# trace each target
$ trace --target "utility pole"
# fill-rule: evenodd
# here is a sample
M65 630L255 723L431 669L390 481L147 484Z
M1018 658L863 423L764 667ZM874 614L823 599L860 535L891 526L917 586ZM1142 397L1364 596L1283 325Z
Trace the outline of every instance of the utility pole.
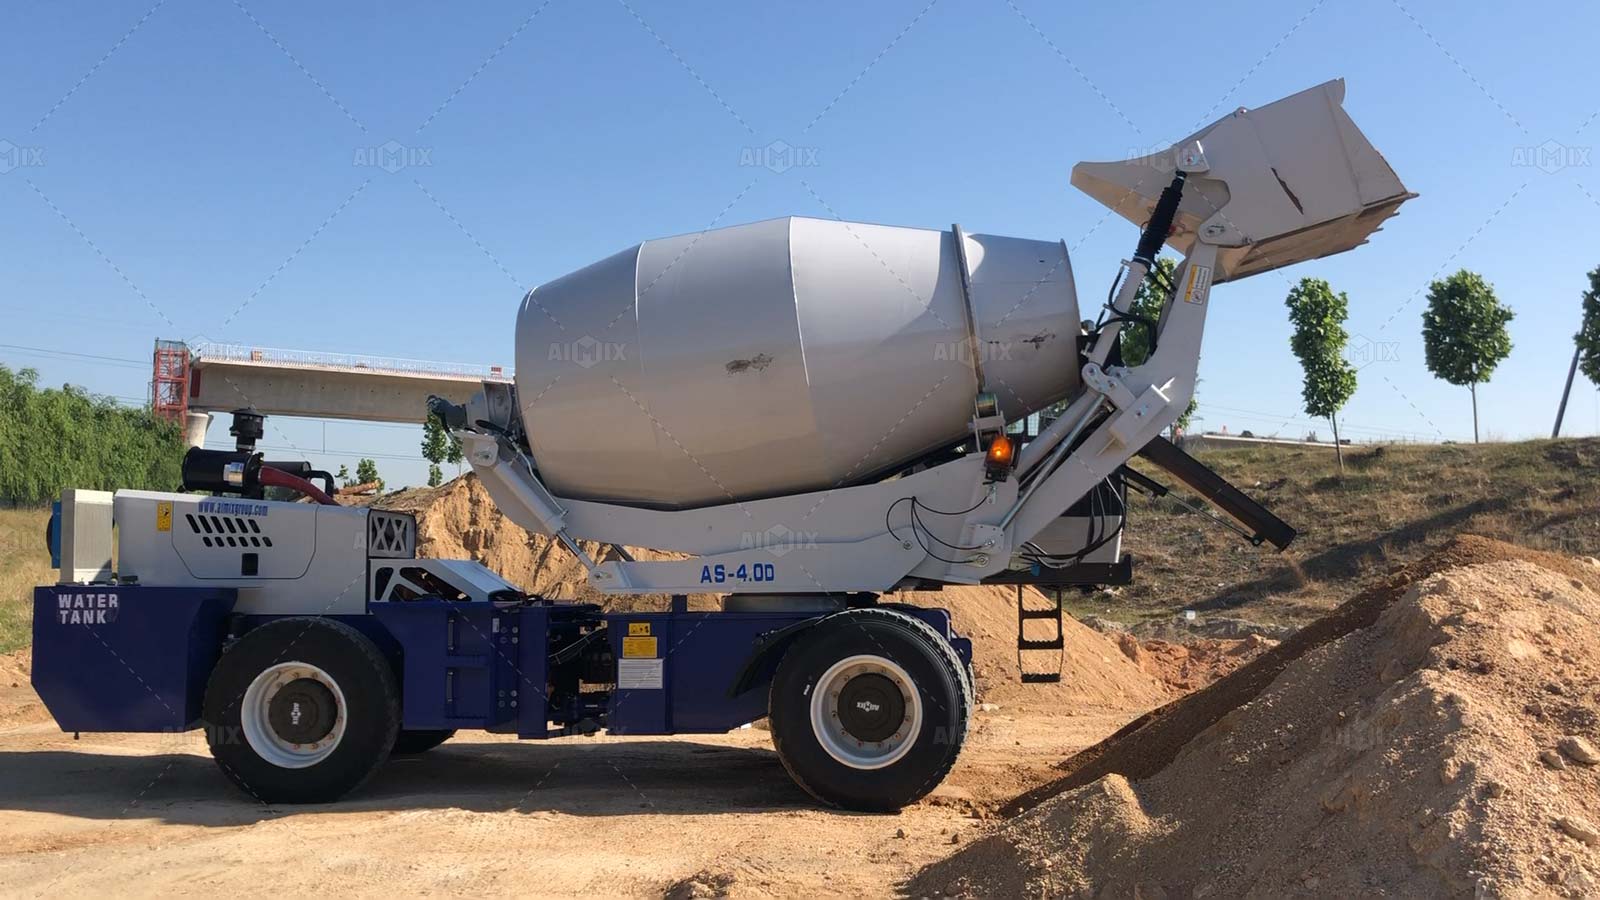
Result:
M1571 364L1561 399L1552 433L1552 439L1559 437L1571 390L1578 366L1581 348L1575 348Z

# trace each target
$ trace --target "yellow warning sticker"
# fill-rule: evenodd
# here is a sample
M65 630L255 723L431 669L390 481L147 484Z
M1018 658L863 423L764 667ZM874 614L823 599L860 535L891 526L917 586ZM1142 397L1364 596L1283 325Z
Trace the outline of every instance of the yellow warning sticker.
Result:
M156 510L156 530L159 532L171 532L172 523L173 503L164 501L158 502Z
M1201 266L1193 266L1190 270L1184 297L1185 302L1197 304L1204 304L1210 286L1212 273L1211 267Z
M651 627L649 622L630 622L628 625L628 634L631 636L649 636L651 633Z
M655 658L657 654L657 637L650 637L631 636L623 638L623 657L633 659L646 658Z

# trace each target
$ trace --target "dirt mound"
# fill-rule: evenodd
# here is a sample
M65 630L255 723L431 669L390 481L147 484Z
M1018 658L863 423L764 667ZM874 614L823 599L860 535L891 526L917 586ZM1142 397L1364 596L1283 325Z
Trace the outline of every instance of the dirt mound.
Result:
M1260 657L1210 686L1153 711L1131 723L1106 740L1063 762L1064 776L1019 797L1003 811L1013 816L1060 792L1085 785L1114 772L1135 781L1152 776L1171 761L1190 740L1234 710L1256 698L1289 663L1330 642L1372 624L1415 583L1431 575L1454 568L1508 560L1523 560L1580 580L1593 587L1600 586L1600 569L1553 553L1532 550L1476 536L1463 535L1423 559L1399 569L1321 619L1311 623Z
M1204 687L1231 673L1277 645L1279 641L1255 635L1242 639L1197 638L1182 642L1154 639L1142 640L1130 633L1112 635L1120 649L1140 670L1157 678L1170 690L1177 694L1186 694Z
M0 655L0 727L41 720L48 715L32 688L30 679L32 648L25 648L8 654Z
M438 487L412 489L385 496L372 504L377 508L413 513L417 521L417 554L426 558L466 558L482 563L524 590L550 598L604 603L612 609L648 608L652 605L665 606L667 595L645 595L623 598L605 597L588 586L585 570L577 558L555 540L524 530L500 512L475 474L468 474ZM596 560L614 558L609 544L579 540L579 545ZM630 548L635 558L651 560L675 559L683 556ZM703 598L690 598L695 608L711 608Z
M922 872L909 886L913 893L1148 896L1267 896L1312 892L1331 895L1593 895L1600 887L1593 847L1600 844L1600 790L1593 767L1600 762L1600 706L1593 688L1600 665L1591 648L1600 640L1600 568L1476 539L1461 539L1341 608L1338 622L1316 622L1322 641L1292 639L1233 675L1158 712L1069 763L1070 777L998 832Z
M1063 616L1064 653L1060 655L1062 681L1052 684L1021 684L1016 646L1017 624L1015 588L999 586L951 587L939 592L906 592L891 597L897 601L950 609L956 631L971 638L974 646L974 676L979 695L984 702L1069 713L1080 707L1143 710L1164 702L1171 697L1159 678L1140 669L1122 653L1113 640L1067 616ZM1030 671L1053 671L1057 664L1057 654L1034 650L1027 661ZM1025 603L1031 608L1047 608L1051 602L1032 588L1025 589ZM1036 621L1029 624L1029 637L1045 637L1048 624Z
M1050 685L1019 685L1014 588L980 586L893 595L886 600L950 608L957 631L973 638L977 687L984 702L1051 707L1070 713L1077 705L1143 711L1170 698L1161 682L1129 661L1111 640L1067 617L1063 626L1066 643L1062 683ZM439 487L409 490L384 497L375 506L415 514L418 525L418 555L433 558L467 558L479 561L523 589L549 597L599 603L612 611L665 607L666 596L608 597L595 592L587 583L584 568L570 552L547 537L529 533L503 516L477 478L470 474ZM639 559L682 559L683 555L628 548ZM579 544L595 558L606 558L610 546L585 540ZM719 609L716 597L691 596L691 609ZM1056 660L1050 653L1036 653L1030 663L1053 669ZM1049 601L1028 588L1028 605L1042 607Z

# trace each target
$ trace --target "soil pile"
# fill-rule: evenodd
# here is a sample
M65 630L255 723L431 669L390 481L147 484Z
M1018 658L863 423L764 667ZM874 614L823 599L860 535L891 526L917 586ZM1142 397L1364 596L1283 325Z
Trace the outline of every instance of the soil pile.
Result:
M974 641L974 674L980 698L986 702L1072 712L1076 706L1145 711L1171 697L1159 678L1142 670L1119 651L1114 641L1064 616L1065 651L1060 658L1061 683L1020 685L1016 645L1017 614L1014 588L979 586L885 596L885 601L949 608L957 631ZM469 474L439 487L410 490L383 497L375 506L414 514L418 523L418 555L433 558L468 558L481 562L522 589L549 597L599 603L614 611L665 607L667 596L608 597L595 592L587 583L584 568L572 554L552 539L525 531L501 514L477 478ZM1028 661L1030 669L1054 671L1058 661L1054 653L1034 652ZM628 548L637 559L682 559L682 555ZM596 559L608 558L610 546L585 540L579 544ZM1025 591L1025 602L1032 608L1046 608L1050 602L1031 588ZM692 596L691 609L718 609L716 597ZM1031 622L1029 636L1044 637L1047 623Z
M523 590L549 598L602 603L613 609L665 608L667 595L604 597L587 584L585 569L575 556L554 540L525 530L501 513L476 475L468 474L438 487L412 489L385 496L373 504L377 508L412 513L417 519L417 555L427 558L463 558L480 562ZM594 560L615 559L610 545L592 541L577 542ZM684 556L629 548L634 558L650 560L680 559ZM705 598L691 598L693 608L716 608Z
M1122 652L1143 671L1157 678L1174 693L1185 694L1202 688L1231 673L1278 644L1278 641L1255 635L1242 639L1199 638L1181 642L1158 639L1142 639L1125 632L1113 636Z
M1600 889L1600 781L1600 708L1594 688L1600 665L1592 649L1600 639L1600 568L1479 539L1462 538L1369 591L1230 676L1151 715L1067 763L1068 777L1016 804L1025 811L994 834L922 872L909 887L914 894L1091 894L1113 896L1266 896L1312 892L1329 895L1591 895Z
M25 648L8 654L0 655L0 728L47 718L47 713L31 686L30 676L32 648Z
M1025 662L1029 671L1055 671L1059 665L1062 677L1060 683L1022 684L1016 644L1018 624L1015 587L966 585L935 592L904 592L884 599L950 609L955 630L973 640L975 686L982 701L1046 712L1070 713L1079 708L1147 710L1172 697L1158 676L1146 672L1121 652L1115 641L1066 615L1062 617L1064 652L1030 651ZM1049 608L1052 602L1032 588L1024 588L1024 603L1031 609ZM1053 637L1051 622L1034 620L1028 623L1029 638Z

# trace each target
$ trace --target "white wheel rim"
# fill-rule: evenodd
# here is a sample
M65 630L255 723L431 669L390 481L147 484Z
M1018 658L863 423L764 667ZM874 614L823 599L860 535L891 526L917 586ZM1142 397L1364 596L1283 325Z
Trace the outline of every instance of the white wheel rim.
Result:
M313 766L330 756L340 743L345 732L348 718L345 698L337 682L324 670L314 665L298 661L275 664L259 673L247 689L241 701L241 724L247 744L264 760L280 768L297 769ZM314 741L297 743L283 737L275 729L270 718L273 701L284 687L303 679L315 681L327 689L335 701L334 720L330 731Z
M874 770L890 766L905 756L917 742L923 720L923 710L919 693L909 673L894 661L879 656L863 654L844 658L833 665L816 681L811 695L810 714L813 731L821 746L833 759L851 768L862 770ZM840 695L850 681L863 675L876 675L887 679L899 690L904 703L903 719L893 734L880 741L863 740L849 733L840 717Z

